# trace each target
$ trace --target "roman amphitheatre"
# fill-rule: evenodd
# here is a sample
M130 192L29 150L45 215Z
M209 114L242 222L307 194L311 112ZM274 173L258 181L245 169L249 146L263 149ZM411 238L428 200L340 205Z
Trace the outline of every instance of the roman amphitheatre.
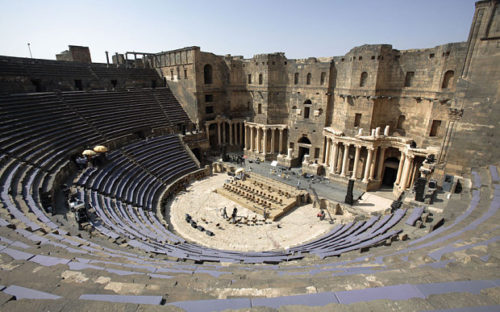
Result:
M89 47L72 45L51 60L0 55L0 311L64 311L68 310L169 311L496 311L500 310L499 231L500 185L499 138L500 27L499 0L477 1L467 41L443 44L432 48L399 50L387 44L358 45L342 56L288 59L283 52L259 54L249 58L205 52L195 46L156 53L134 52L106 54L107 63L93 63Z

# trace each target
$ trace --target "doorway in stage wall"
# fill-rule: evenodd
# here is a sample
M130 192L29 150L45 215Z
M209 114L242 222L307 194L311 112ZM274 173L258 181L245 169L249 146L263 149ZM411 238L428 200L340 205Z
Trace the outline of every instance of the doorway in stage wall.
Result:
M218 137L217 128L217 124L210 124L209 127L209 142L211 147L215 147L218 146Z
M304 155L309 155L309 148L304 147L300 146L299 147L299 155L298 160L299 158L299 164L302 164L304 157Z
M304 155L310 155L311 142L307 137L303 136L298 140L298 144L297 144L299 148L298 151L298 165L301 166L304 158Z
M382 185L386 186L393 187L396 180L399 163L399 159L392 157L387 159L384 163L384 170L383 174Z

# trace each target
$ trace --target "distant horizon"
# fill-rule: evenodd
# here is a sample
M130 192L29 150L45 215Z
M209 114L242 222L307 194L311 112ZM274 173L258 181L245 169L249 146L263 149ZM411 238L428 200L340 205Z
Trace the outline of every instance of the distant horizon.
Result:
M215 0L210 2L198 0L182 1L151 0L138 3L132 0L116 0L104 1L90 0L78 3L70 3L60 0L51 0L43 2L33 0L17 1L0 0L0 39L3 43L0 47L0 55L16 57L30 57L27 43L30 43L33 58L55 60L55 55L68 49L68 45L89 46L93 63L106 63L105 50L111 55L134 51L157 53L196 46L202 51L222 55L242 56L247 59L259 54L284 53L288 59L299 59L343 56L352 49L366 44L371 45L387 44L398 50L428 49L445 44L467 41L475 7L475 0L389 0L369 1L313 0L306 3L297 0L255 1L250 4L241 1Z

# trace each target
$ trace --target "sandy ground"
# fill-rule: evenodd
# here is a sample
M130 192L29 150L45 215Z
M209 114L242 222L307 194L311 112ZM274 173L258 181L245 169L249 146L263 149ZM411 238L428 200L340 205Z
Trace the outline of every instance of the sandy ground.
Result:
M297 207L276 222L268 221L264 223L262 215L257 216L260 221L255 225L231 224L221 216L221 209L225 206L229 215L236 206L238 210L238 217L246 216L252 219L255 213L214 192L215 189L221 187L228 176L224 174L219 174L193 183L188 187L187 192L179 193L170 205L170 221L176 232L186 239L205 246L219 249L243 251L262 251L287 248L303 243L328 232L337 224L351 221L354 217L348 213L342 216L333 216L335 220L334 224L330 224L330 218L321 221L317 218L318 208L313 208L311 204ZM216 236L209 236L195 228L185 221L185 213L190 214L195 221L206 229L213 232Z

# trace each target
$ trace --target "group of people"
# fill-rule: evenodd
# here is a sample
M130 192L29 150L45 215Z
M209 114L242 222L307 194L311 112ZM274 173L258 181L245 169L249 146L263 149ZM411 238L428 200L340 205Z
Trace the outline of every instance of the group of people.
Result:
M238 223L248 225L251 223L256 224L260 221L263 221L258 219L257 215L254 215L251 219L247 216L243 216L239 219L237 219L237 215L238 209L234 207L230 217L227 213L227 211L226 207L223 207L221 211L221 216L226 220L230 221L231 224L236 224ZM265 210L264 212L264 222L265 222L268 216L267 212Z
M106 153L99 153L96 155L92 156L78 155L73 156L73 160L79 170L82 170L88 167L89 163L92 167L98 167L106 163L107 159L107 157Z
M228 216L227 211L225 206L224 205L222 212L222 217L226 220L230 220L232 224L234 224L236 223L237 211L238 211L236 207L234 207L230 218Z

